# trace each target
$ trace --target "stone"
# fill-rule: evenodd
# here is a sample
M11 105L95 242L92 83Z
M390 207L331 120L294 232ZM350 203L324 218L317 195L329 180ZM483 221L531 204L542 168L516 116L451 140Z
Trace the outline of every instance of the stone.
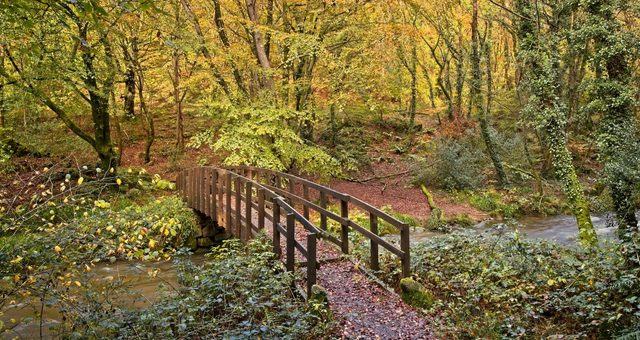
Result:
M401 293L401 297L404 302L410 305L421 308L428 309L433 305L434 301L434 297L432 293L428 290L421 284L416 281L412 278L403 278L400 282Z

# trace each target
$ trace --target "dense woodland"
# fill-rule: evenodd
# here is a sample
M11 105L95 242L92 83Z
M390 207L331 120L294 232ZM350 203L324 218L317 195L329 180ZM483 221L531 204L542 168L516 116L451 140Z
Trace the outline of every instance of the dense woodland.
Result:
M42 338L45 303L59 307L64 319L52 334L70 337L223 337L309 338L344 336L339 312L332 316L330 304L308 303L292 295L262 290L260 286L289 287L296 279L281 271L262 240L245 245L231 241L213 249L212 262L194 264L183 258L198 227L197 219L172 192L177 171L199 165L229 166L249 165L291 173L331 185L374 191L365 200L394 189L418 193L415 200L425 214L384 201L389 211L419 230L435 230L440 235L415 243L411 272L423 296L405 301L432 320L429 328L436 337L523 337L570 336L638 338L640 331L640 235L637 210L640 206L640 128L637 102L640 97L640 3L636 0L205 0L0 0L0 299L0 334L14 337L25 320L6 319L15 300L33 299ZM90 268L101 262L168 260L175 257L183 290L142 309L129 310L113 298L129 287L117 282L95 284ZM512 229L520 217L564 214L573 217L577 238L573 245L526 239ZM477 237L473 225L489 218L500 221L500 230ZM606 216L615 236L605 240L594 225L592 215ZM389 286L400 291L399 267L376 274ZM355 239L354 261L366 262L366 241ZM263 309L276 304L273 315ZM223 289L242 281L242 287Z

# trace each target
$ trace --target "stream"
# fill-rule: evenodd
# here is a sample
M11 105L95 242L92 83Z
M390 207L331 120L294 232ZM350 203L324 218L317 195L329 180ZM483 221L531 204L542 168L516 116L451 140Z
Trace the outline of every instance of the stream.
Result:
M489 220L481 222L470 228L478 233L491 232L496 232L505 228L512 231L518 230L525 238L535 240L544 240L553 242L567 246L573 246L577 244L578 229L575 217L568 215L559 215L555 216L528 216L513 220ZM616 235L617 225L612 213L591 216L591 219L597 234L600 241L614 241L617 239ZM418 242L442 234L435 232L416 229L411 231L411 242ZM640 218L640 211L635 214Z
M142 308L151 304L162 296L161 292L165 292L173 286L180 286L177 282L177 273L172 261L155 262L117 261L113 263L106 262L99 263L92 269L93 277L92 282L99 285L108 281L121 280L131 293L117 298L119 307L126 308ZM16 302L10 304L1 310L0 320L11 330L0 334L0 339L31 339L40 338L41 334L40 319L36 316L40 313L41 303L37 297L29 298L16 298ZM55 330L48 329L60 323L62 316L57 307L45 305L43 313L42 338L54 338L56 334ZM191 262L198 263L204 262L205 258L202 254L190 255Z

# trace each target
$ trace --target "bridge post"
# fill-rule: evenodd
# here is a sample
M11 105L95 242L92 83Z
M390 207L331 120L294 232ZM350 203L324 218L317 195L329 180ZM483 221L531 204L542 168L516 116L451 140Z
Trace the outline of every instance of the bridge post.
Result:
M308 201L309 201L309 188L304 184L302 184L303 194L303 198ZM303 204L303 215L305 219L309 220L309 207L307 204Z
M326 210L327 204L327 199L326 194L324 191L320 191L320 206L321 208ZM327 216L322 212L320 212L320 226L322 230L327 230Z
M288 190L291 195L295 195L295 182L290 178L288 178ZM293 198L289 198L288 201L292 208L295 208L294 204L295 202Z
M219 226L218 221L217 207L218 191L218 174L216 169L211 169L211 179L210 183L211 201L210 210L211 216L217 228Z
M234 190L235 194L235 225L236 237L241 238L242 233L241 232L242 227L241 216L241 201L242 197L241 180L239 176L235 178Z
M295 261L295 218L293 213L287 213L286 218L287 223L286 234L286 269L292 272L294 271Z
M370 265L372 270L380 270L379 263L379 248L378 243L371 239L370 242ZM378 235L378 221L377 216L370 212L369 214L370 220L370 230L373 234Z
M317 240L317 234L314 232L308 234L307 239L307 292L307 296L311 296L311 290L313 286L317 280L317 274L316 270L317 266L317 254L316 250Z
M246 232L244 238L245 241L251 239L253 230L252 225L252 184L249 180L245 184L245 210Z
M274 198L272 203L273 205L272 211L273 213L272 227L273 245L273 251L276 256L280 258L282 253L280 241L280 232L278 227L280 223L280 207L276 199Z
M231 188L232 182L231 173L227 172L226 175L226 184L225 207L225 226L226 230L232 234L233 234L231 220Z
M410 276L410 239L409 226L404 222L400 230L401 234L401 240L400 245L404 255L402 259L402 277L406 277Z
M265 194L264 189L259 188L258 190L257 188L258 211L258 227L260 230L264 229L265 223Z
M202 194L201 185L202 179L201 168L197 167L198 168L195 168L194 178L196 182L195 185L195 209L201 212L201 202Z
M203 181L204 207L204 214L209 217L212 217L211 212L211 173L210 168L203 168L203 177L204 177Z
M341 216L345 221L341 222L341 249L344 254L349 254L349 242L348 235L349 231L348 220L349 211L348 202L348 196L345 198L341 199L340 206L341 204Z

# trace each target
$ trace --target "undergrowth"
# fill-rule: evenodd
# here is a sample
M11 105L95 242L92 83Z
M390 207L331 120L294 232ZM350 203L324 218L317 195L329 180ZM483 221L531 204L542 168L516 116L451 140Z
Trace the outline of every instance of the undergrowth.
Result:
M568 336L577 337L613 337L636 331L640 320L640 278L638 268L627 268L616 247L610 246L590 252L566 248L546 242L522 240L517 233L492 236L462 233L456 233L433 238L412 247L412 270L417 281L424 285L437 299L429 313L440 320L442 335L480 338Z

